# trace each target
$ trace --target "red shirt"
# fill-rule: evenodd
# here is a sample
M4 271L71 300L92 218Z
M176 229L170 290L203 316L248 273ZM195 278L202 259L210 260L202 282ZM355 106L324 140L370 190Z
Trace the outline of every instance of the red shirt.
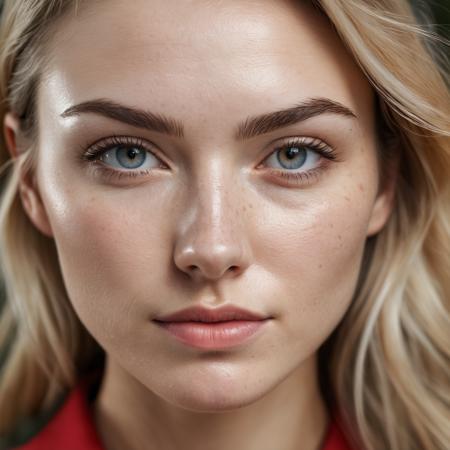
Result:
M40 432L24 445L14 448L17 450L105 450L97 433L87 396L88 383L85 379L73 389L60 409ZM322 450L352 450L345 439L336 421L333 419L330 423Z

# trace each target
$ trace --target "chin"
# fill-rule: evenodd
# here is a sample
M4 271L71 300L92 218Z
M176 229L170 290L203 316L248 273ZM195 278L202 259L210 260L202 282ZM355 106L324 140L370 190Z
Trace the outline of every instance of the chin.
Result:
M195 381L187 381L194 378L186 376L184 380L179 380L173 381L168 384L169 388L165 393L163 390L154 393L170 403L178 407L195 412L208 413L229 411L242 408L255 402L261 398L271 390L273 386L271 385L264 386L261 382L261 378L257 377L253 380L248 377L238 376L233 378L229 375L224 379L220 377L209 377L206 381L204 377L200 377Z
M175 396L173 391L170 396L165 398L165 400L183 409L194 412L205 413L217 413L230 411L245 407L259 400L267 392L251 392L241 389L234 392L225 391L219 388L204 390L201 393L186 387L181 389Z

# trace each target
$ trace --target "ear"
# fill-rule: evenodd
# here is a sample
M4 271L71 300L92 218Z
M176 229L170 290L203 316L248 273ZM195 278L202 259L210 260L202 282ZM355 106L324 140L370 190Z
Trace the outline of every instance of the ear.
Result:
M392 165L385 181L384 181L382 189L379 190L374 204L368 226L367 237L369 237L379 233L386 224L394 207L395 201L395 196L398 174L398 170L399 160L397 159Z
M19 189L22 205L28 217L38 230L45 235L49 237L53 237L52 229L44 205L42 201L34 174L30 170L26 171L22 163L19 184ZM15 113L8 112L5 116L3 127L5 141L7 149L13 159L17 159L24 150L29 147L29 143L24 139L20 130L20 120Z

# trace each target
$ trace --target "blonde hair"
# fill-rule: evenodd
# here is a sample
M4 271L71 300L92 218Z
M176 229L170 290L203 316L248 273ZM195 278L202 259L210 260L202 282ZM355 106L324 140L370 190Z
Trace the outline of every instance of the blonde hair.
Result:
M351 304L342 321L319 350L322 388L327 402L337 408L344 432L355 447L370 450L446 450L450 441L449 337L450 323L450 175L449 118L450 96L445 77L446 60L428 44L439 39L419 25L406 0L316 0L315 4L328 18L374 87L379 99L380 157L400 156L394 209L385 228L367 241L359 282ZM4 405L0 419L0 433L10 432L20 419L51 407L57 396L74 385L78 377L103 351L80 322L70 303L63 283L54 242L37 231L25 215L19 196L20 173L33 170L33 155L37 149L30 148L11 161L3 141L0 141L0 162L7 174L0 210L0 243L2 268L7 298L0 320L0 347L10 346L0 377L0 404ZM10 110L21 118L21 129L24 134L36 133L34 101L45 56L43 45L51 26L78 3L73 0L36 0L32 2L7 0L1 26L0 81L0 119Z

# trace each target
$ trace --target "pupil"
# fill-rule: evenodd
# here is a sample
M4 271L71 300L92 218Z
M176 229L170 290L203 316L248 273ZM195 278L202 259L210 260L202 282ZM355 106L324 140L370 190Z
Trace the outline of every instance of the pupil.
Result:
M135 159L136 155L137 157L138 151L135 149L129 149L127 152L127 156L131 159Z
M291 147L287 149L287 156L289 159L293 159L298 154L299 150L297 147Z

